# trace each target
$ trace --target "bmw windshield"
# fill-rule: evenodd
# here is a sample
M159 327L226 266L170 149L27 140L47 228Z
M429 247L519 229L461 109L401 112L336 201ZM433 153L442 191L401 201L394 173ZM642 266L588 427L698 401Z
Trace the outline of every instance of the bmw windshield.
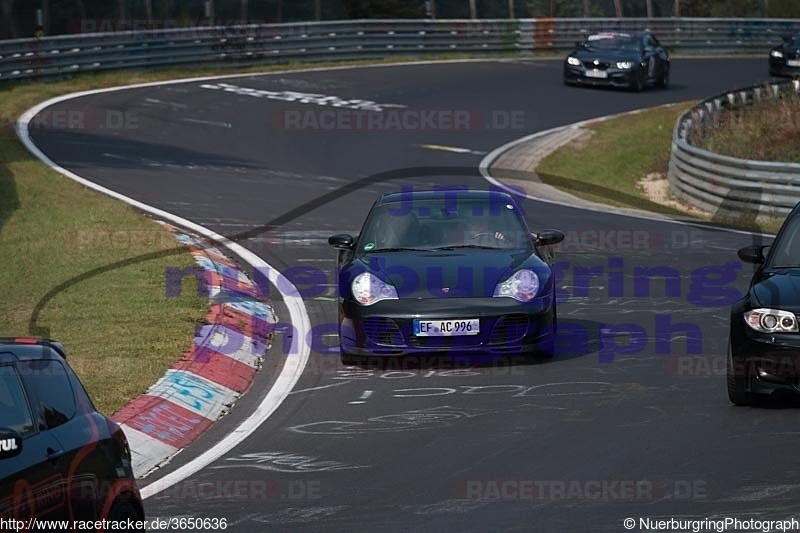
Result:
M623 52L640 52L640 42L638 39L626 37L615 37L613 38L599 38L595 39L591 38L584 43L584 47L589 50L596 51Z

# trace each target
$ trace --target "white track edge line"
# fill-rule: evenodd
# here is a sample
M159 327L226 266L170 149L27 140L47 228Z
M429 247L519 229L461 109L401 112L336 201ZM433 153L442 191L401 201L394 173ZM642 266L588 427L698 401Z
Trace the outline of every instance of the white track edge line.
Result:
M196 232L224 246L255 268L266 270L270 281L281 290L276 282L280 275L282 287L289 292L280 291L289 311L291 322L297 331L290 353L274 385L253 413L235 429L214 446L185 465L142 488L140 493L146 499L189 477L216 460L246 439L275 412L293 389L307 365L310 355L310 347L297 339L305 339L311 328L310 320L305 305L296 288L274 268L252 252L216 232L178 216L143 203L94 183L56 164L37 147L29 136L29 124L33 117L47 107L72 98L109 91L99 90L61 96L41 103L29 109L22 114L16 124L16 133L27 149L44 164L68 178L96 191L114 198L122 202Z

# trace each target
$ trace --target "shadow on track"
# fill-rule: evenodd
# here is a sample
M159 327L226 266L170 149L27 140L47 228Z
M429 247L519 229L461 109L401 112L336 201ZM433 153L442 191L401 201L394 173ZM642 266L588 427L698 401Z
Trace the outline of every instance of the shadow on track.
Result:
M102 155L98 160L98 167L114 169L140 169L144 167L182 167L197 166L215 168L230 168L259 169L263 167L247 161L227 156L215 154L200 150L190 150L174 146L162 145L155 142L145 142L85 132L69 131L60 131L56 133L58 143L66 150L73 150L77 147L91 147L92 151ZM68 152L56 158L61 166L70 166L70 157ZM149 154L147 158L141 157L142 152ZM35 130L31 136L35 140Z

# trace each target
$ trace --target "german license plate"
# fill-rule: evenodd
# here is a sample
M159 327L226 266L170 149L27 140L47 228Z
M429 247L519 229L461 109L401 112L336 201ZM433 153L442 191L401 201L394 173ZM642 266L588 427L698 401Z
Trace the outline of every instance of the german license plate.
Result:
M585 74L587 77L594 78L607 78L608 75L606 71L605 71L594 69L590 70L586 70Z
M414 328L414 334L417 336L451 336L474 335L479 333L479 319L449 319L445 320L414 320L413 324Z
M792 67L800 67L800 60L796 59L792 59L794 60L787 60L786 65Z

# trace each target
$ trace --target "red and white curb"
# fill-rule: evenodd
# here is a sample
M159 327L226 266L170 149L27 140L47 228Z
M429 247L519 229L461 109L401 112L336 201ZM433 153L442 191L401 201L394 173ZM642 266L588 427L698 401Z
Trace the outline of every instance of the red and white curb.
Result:
M269 302L261 298L258 288L242 271L219 250L180 230L165 224L189 250L202 270L202 278L197 281L211 298L205 326L198 327L191 348L146 393L137 397L113 416L122 427L131 444L134 474L140 479L164 464L208 429L214 421L225 415L238 398L248 390L268 348L277 318Z

